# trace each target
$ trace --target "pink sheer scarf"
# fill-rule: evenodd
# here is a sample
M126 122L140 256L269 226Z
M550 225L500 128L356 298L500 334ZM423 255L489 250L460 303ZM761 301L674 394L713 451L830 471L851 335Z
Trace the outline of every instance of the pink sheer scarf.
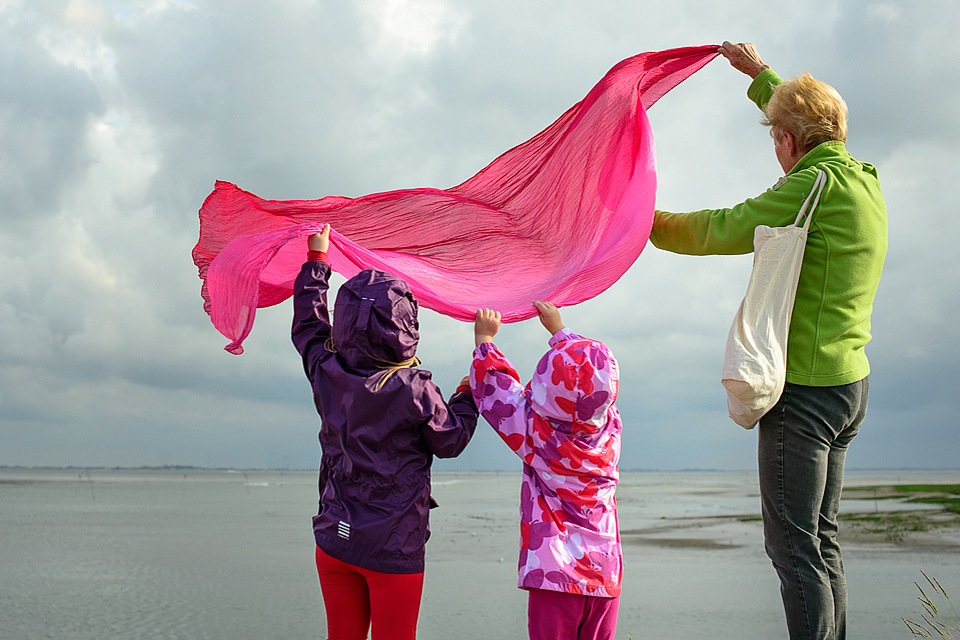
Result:
M256 309L277 304L292 295L293 282L306 256L306 237L330 223L333 228L328 259L333 269L348 278L365 268L377 268L404 279L423 306L461 320L472 320L478 307L500 310L506 323L536 316L531 300L550 301L562 308L597 296L617 281L640 255L652 227L656 187L654 143L645 109L717 55L716 45L644 53L627 59L615 65L583 99L535 137L509 150L463 184L447 189L423 188L398 190L352 198L330 196L315 200L270 201L258 197L220 180L200 209L200 238L192 254L202 280L204 306L216 328L231 341L225 350L238 355L253 326Z

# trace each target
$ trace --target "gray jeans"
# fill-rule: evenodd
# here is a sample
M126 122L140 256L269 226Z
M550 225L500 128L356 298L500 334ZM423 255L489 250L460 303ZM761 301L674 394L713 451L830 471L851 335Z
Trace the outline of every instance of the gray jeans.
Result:
M866 413L869 384L867 378L852 384L829 387L811 387L787 383L779 402L759 422L759 475L766 551L779 575L790 640L843 640L846 635L846 584L838 540L838 516L847 447L857 433Z

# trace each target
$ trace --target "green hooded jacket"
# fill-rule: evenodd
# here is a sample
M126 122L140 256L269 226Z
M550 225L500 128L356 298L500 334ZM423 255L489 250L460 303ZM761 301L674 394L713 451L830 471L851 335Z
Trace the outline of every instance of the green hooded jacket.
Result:
M777 227L793 224L820 168L826 172L828 179L810 226L789 333L787 352L787 382L810 386L832 386L853 383L869 375L869 365L864 349L870 338L870 317L887 247L887 213L875 166L854 160L841 141L828 141L812 149L777 183L762 194L729 208L682 213L656 212L650 239L656 247L677 253L699 255L752 253L755 226L762 224ZM748 96L763 110L781 79L769 68L757 76L748 89Z

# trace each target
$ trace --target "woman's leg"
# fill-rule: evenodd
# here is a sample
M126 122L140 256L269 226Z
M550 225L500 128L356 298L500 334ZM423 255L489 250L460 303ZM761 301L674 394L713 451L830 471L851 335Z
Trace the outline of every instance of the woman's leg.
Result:
M839 547L836 543L836 520L843 477L842 469L846 450L859 428L866 407L865 380L851 385L819 388L788 384L778 404L760 421L759 464L766 550L780 576L782 597L791 639L838 639L845 633L846 592Z
M365 640L370 626L370 601L366 578L361 573L361 569L331 557L317 547L316 552L316 562L326 615L328 640Z
M847 589L840 548L837 538L839 528L838 518L844 473L845 456L850 443L857 434L866 414L869 384L865 378L850 389L857 394L850 396L854 410L859 407L851 420L832 443L828 460L828 481L821 510L818 533L820 540L820 551L830 579L834 603L834 621L837 640L846 640Z

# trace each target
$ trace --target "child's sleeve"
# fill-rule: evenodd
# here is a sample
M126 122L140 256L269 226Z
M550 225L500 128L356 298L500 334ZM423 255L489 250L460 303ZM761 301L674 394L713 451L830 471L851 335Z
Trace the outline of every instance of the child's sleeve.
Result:
M421 399L424 415L428 418L422 429L422 434L431 453L440 458L454 458L463 451L474 434L478 418L478 411L469 390L460 388L453 394L448 402L444 402L438 387L430 380L428 372L422 372L426 374L422 379L425 384Z
M474 357L470 372L470 382L473 398L480 413L514 452L527 462L531 462L533 451L532 443L528 433L528 422L526 418L526 409L527 403L524 393L524 388L515 369L506 357L501 354L492 343L482 343L474 350Z
M548 345L552 348L556 346L560 342L567 340L584 339L584 337L576 333L565 327L555 333L548 341Z
M304 263L294 285L294 315L292 327L292 341L303 358L305 368L310 371L315 361L329 354L324 345L332 330L329 319L327 301L328 280L331 266L324 262L311 260Z

